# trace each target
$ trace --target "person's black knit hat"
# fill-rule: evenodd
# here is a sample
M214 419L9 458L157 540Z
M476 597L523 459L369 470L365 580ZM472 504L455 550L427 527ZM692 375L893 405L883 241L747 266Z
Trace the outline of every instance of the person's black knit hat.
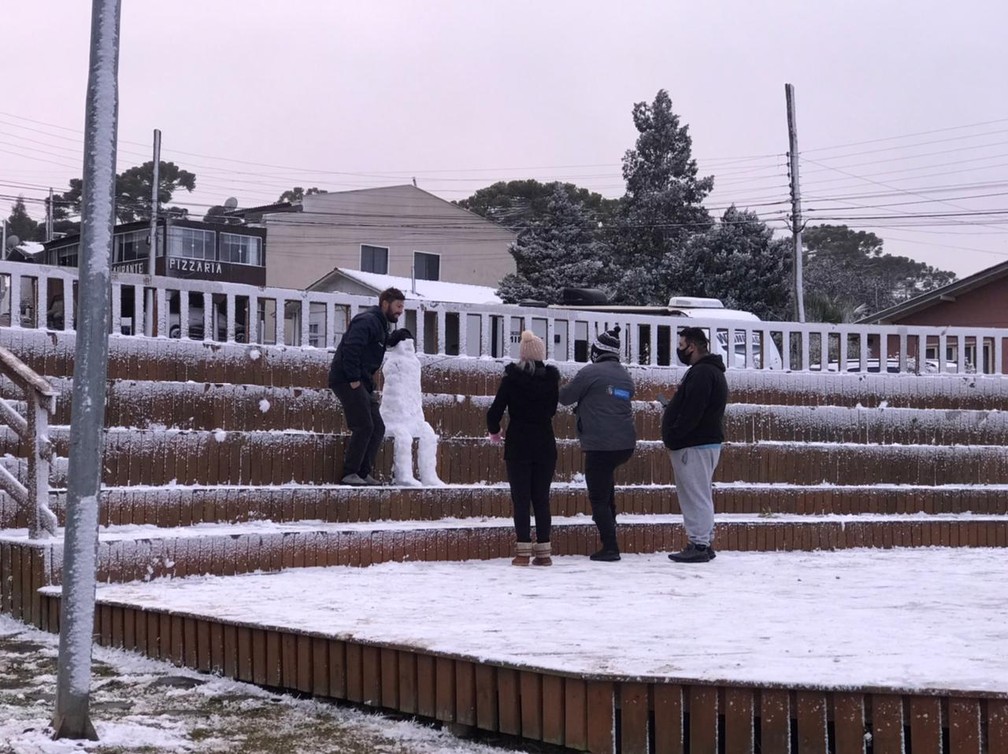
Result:
M618 355L621 350L620 335L621 327L617 325L612 328L598 335L592 345L593 349L600 351L614 353Z

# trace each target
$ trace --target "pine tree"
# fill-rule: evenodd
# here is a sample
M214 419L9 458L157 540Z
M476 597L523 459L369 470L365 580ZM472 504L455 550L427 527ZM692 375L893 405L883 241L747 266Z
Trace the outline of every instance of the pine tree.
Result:
M141 165L132 167L117 175L116 180L117 201L116 208L116 215L118 222L127 223L149 218L151 213L151 186L153 178L153 159ZM161 161L159 165L158 180L158 201L162 212L170 212L179 209L166 206L171 200L175 192L181 189L191 192L195 187L196 175L178 167L175 163ZM54 207L64 207L69 214L79 215L83 189L83 180L79 178L70 179L70 189L60 195L54 203Z
M550 201L558 188L563 190L573 203L581 204L585 212L606 226L610 224L611 218L619 202L570 183L553 182L543 183L533 178L496 183L478 190L472 196L454 203L461 207L517 232L525 231L541 221L547 215Z
M692 143L686 127L672 110L671 100L666 90L660 90L651 104L640 102L633 107L634 124L639 134L635 148L627 151L623 159L623 175L628 187L620 205L616 231L617 260L622 276L617 286L617 299L628 303L645 304L665 303L673 290L681 290L689 273L682 267L682 252L691 235L705 232L710 226L710 217L702 203L713 187L713 177L698 177L697 165L691 154Z
M788 319L790 296L788 245L783 239L774 239L772 231L752 211L740 211L733 204L708 232L693 236L687 244L683 257L683 266L687 274L682 280L682 288L669 292L720 299L727 308L749 311L766 320Z
M517 272L503 277L497 294L506 302L513 303L526 299L540 300L549 303L560 303L562 287L592 287L612 290L612 281L609 262L611 253L607 244L599 238L597 223L579 202L574 202L563 186L558 185L550 199L544 216L521 234L510 250L515 260Z
M27 241L35 239L39 224L28 215L23 195L20 195L12 206L12 210L7 220L7 232L9 235L16 236L22 241Z
M882 239L870 232L853 230L843 225L822 225L807 227L802 235L805 247L804 284L806 293L811 292L832 302L835 307L846 310L856 310L865 315L885 309L919 294L950 283L956 279L954 273L938 269L906 257L884 253Z

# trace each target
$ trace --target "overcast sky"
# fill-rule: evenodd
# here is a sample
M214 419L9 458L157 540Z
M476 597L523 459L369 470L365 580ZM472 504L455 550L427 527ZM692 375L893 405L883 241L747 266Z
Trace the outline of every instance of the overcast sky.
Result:
M1008 259L1008 6L1001 0L949 3L945 0L710 0L654 0L392 1L124 0L120 58L119 171L149 159L152 129L163 131L163 157L197 174L197 191L175 197L197 214L233 195L242 207L267 203L295 184L336 190L410 182L451 200L501 179L568 180L615 198L623 193L621 155L635 143L631 107L665 89L693 138L694 155L717 186L707 205L717 215L730 203L753 209L782 231L788 200L785 82L796 85L803 205L809 222L841 222L882 235L888 253L903 254L964 276ZM5 217L16 194L36 199L80 176L91 4L82 0L3 0L0 66L5 87L0 117L0 199ZM30 201L28 210L39 219L43 208Z

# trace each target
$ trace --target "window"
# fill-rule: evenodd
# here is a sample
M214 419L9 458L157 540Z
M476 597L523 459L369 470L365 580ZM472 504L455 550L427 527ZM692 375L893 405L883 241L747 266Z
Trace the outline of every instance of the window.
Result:
M169 229L168 256L177 257L214 260L216 256L214 231L175 226Z
M141 260L148 258L149 247L147 242L149 231L145 229L132 231L115 235L114 240L114 250L113 263Z
M440 280L440 255L436 254L414 251L414 274L416 279L436 281Z
M370 272L380 274L388 274L388 248L364 244L361 244L361 261L360 270L363 272Z
M220 250L219 261L239 264L259 266L263 265L260 237L221 232L220 237Z
M61 266L78 267L79 242L71 245L58 249L58 265Z

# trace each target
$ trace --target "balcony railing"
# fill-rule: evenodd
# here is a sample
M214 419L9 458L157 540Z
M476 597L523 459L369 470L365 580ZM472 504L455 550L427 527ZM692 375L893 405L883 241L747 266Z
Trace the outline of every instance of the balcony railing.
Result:
M714 316L694 318L500 305L478 305L410 299L407 291L406 314L400 324L414 332L419 353L514 359L521 330L530 328L546 341L549 358L556 361L588 361L588 349L596 334L617 324L622 327L625 361L650 366L674 366L678 329L694 325L705 329L730 369L772 369L814 372L968 373L1005 374L1008 330L996 328L859 325L732 320ZM311 292L199 280L116 273L112 276L111 333L126 337L175 337L222 343L251 343L334 349L354 314L375 303L375 298L339 293ZM76 269L0 261L0 325L73 332L77 279ZM154 301L149 327L144 309L147 300Z

